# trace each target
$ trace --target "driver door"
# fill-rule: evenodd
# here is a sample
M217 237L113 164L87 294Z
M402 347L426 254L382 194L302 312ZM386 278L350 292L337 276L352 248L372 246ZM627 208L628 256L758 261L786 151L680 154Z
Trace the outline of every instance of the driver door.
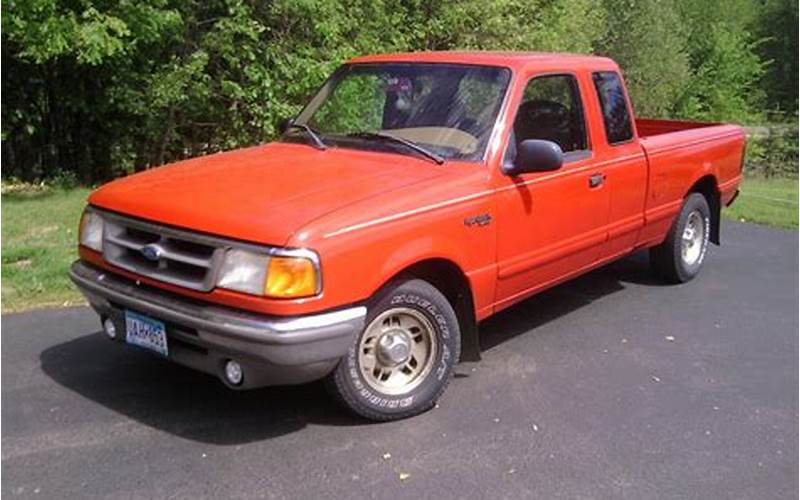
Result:
M529 173L513 177L501 176L497 191L498 232L497 236L498 278L496 292L497 310L520 300L539 290L577 273L595 263L600 256L601 246L607 238L607 223L610 197L600 170L595 165L580 88L587 83L574 74L556 74L534 77L528 82L515 116L514 126L503 161L514 161L516 146L524 139L542 139L557 142L564 152L564 164L558 171Z

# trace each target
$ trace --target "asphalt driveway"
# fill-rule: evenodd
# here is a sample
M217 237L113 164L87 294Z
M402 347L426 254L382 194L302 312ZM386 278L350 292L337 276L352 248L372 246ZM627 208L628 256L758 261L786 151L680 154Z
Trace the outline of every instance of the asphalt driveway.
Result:
M795 498L798 484L798 233L726 222L723 248L713 248L701 277L686 286L663 286L649 278L644 255L637 255L535 297L483 324L484 360L477 364L463 364L437 409L407 421L373 425L346 415L326 396L320 384L237 393L225 389L219 381L104 340L96 317L86 307L3 316L2 321L2 495L47 498L140 497L152 498L249 497L284 498Z

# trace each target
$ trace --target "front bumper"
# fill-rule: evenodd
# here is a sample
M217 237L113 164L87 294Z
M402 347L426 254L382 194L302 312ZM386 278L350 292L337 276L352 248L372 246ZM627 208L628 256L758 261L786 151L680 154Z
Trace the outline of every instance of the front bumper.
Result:
M360 306L319 314L296 317L267 316L208 304L144 285L108 272L79 260L72 264L69 276L102 318L111 318L119 331L125 332L124 312L129 309L165 322L170 360L219 377L227 385L223 375L224 363L229 359L235 359L244 368L244 382L236 389L275 385L303 383L321 378L330 373L351 345L355 337L364 327L366 307ZM118 339L124 343L124 335L117 335Z

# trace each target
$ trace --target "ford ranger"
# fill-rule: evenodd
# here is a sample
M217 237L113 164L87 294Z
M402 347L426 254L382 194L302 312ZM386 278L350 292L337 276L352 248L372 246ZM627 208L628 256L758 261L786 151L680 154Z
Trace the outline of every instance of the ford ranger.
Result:
M297 116L281 123L282 136L273 143L186 160L116 180L92 192L80 224L78 257L69 274L100 317L104 332L113 340L147 349L169 360L214 375L233 389L324 380L333 395L354 413L373 420L401 419L430 409L444 390L459 360L479 360L479 322L531 295L640 249L649 248L653 270L668 283L688 282L700 272L710 242L720 244L720 208L733 202L741 179L745 134L739 126L635 118L619 68L608 58L566 54L471 52L434 52L367 56L353 59L336 70Z

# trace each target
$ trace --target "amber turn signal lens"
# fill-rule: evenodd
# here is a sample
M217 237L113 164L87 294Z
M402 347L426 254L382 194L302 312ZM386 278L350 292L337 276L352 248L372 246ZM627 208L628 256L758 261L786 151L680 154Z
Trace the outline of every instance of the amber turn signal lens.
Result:
M272 256L269 262L266 285L264 291L266 296L277 298L296 298L312 296L317 293L318 285L318 278L313 262L307 258Z

